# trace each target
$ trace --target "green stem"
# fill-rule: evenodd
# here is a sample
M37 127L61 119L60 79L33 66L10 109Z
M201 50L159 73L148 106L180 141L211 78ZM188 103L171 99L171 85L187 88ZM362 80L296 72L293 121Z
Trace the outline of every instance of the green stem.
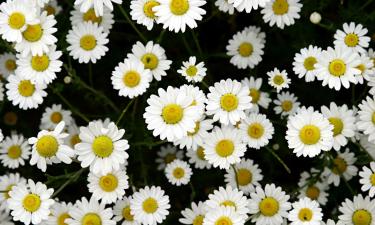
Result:
M90 120L83 114L71 104L70 103L62 94L55 89L52 89L55 94L69 107L72 112L81 118L86 122L90 122Z
M291 171L284 161L274 152L274 150L267 146L264 147L275 157L284 168L290 175L291 173Z
M191 30L191 31L193 38L194 41L196 45L200 58L202 58L203 55L201 47L199 41L195 32L193 31L195 30Z
M164 28L163 30L160 34L157 40L158 41L156 42L160 44L163 38L166 31Z
M239 185L237 171L234 165L231 165L232 168L235 174L235 178L236 184L237 189L239 190Z
M53 198L57 196L63 189L71 183L76 181L80 176L87 168L82 168L79 170L74 174L58 188L56 192L54 192L51 198Z
M89 83L91 87L95 86L93 84L92 69L92 64L93 63L89 62L88 67L89 79Z
M152 142L154 143L146 142L136 142L131 145L133 146L148 146L150 148L156 146L161 145L165 143L167 143L167 141L160 141L156 142Z
M118 125L121 120L126 112L134 101L135 101L135 98L133 98L126 106L119 117L116 122L116 125Z
M139 31L134 23L130 18L126 11L124 9L120 3L118 6L121 12L127 21L132 27L136 32L140 38L141 38L143 42L146 42L147 40L143 34Z
M189 55L193 55L193 52L190 47L185 37L185 35L180 36L182 37L182 39L183 43L189 54Z
M195 188L194 187L191 181L189 183L191 189L190 200L192 203L194 201L196 194Z

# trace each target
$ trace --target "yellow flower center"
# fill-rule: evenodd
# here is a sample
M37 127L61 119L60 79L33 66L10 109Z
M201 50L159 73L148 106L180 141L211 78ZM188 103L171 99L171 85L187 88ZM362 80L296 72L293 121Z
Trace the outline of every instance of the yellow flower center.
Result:
M363 72L364 72L366 68L364 64L359 64L356 68L361 71L361 74L363 74Z
M62 118L63 118L61 113L59 112L53 112L50 117L50 119L53 123L58 124L60 121L61 123Z
M25 24L26 20L25 17L22 13L18 12L14 12L9 16L8 21L9 26L13 29L18 29L22 28Z
M352 216L352 221L354 225L370 225L372 222L372 216L370 212L364 209L360 209L355 211Z
M94 213L88 213L82 218L81 223L83 225L102 225L102 221L100 216L98 214Z
M198 215L194 218L193 223L193 225L202 225L203 224L204 216L202 215Z
M194 77L197 73L198 70L196 66L193 65L189 66L186 70L186 74L191 77Z
M9 158L14 159L18 159L21 155L22 151L19 145L13 145L9 147L8 150L7 154Z
M342 133L343 127L343 123L341 119L336 117L332 117L328 119L330 123L334 126L333 131L333 135L336 136Z
M162 116L166 124L174 124L178 123L182 120L183 116L183 108L180 106L176 104L169 104L165 106L162 111Z
M10 197L9 193L12 189L14 185L15 186L16 185L12 184L10 185L5 189L4 196L5 199L9 199Z
M373 112L372 117L371 119L373 124L375 125L375 112Z
M158 203L154 198L150 197L143 201L142 207L145 212L149 214L151 214L157 211L158 207Z
M284 112L289 112L293 107L293 102L289 100L286 100L281 103L281 107Z
M31 67L36 71L41 72L46 70L49 66L50 61L48 56L44 54L41 56L33 56L31 60Z
M160 5L157 1L153 0L149 0L151 1L148 1L144 4L143 9L145 15L150 18L153 19L156 17L154 11L153 12L153 7L156 6Z
M320 139L320 130L317 126L313 125L305 125L300 131L299 135L300 139L304 144L309 145L313 145L317 143Z
M253 52L253 45L248 42L245 42L240 45L238 50L239 54L243 57L249 57Z
M231 155L234 151L234 143L230 140L225 139L220 141L216 144L216 148L215 149L217 154L221 157L227 157Z
M233 223L231 219L229 217L225 216L222 216L220 217L216 220L215 225L233 225Z
M350 33L346 35L344 39L345 44L349 47L353 47L357 46L359 42L359 38L357 34L351 33Z
M9 59L5 61L5 66L8 71L14 71L16 69L17 65L16 66L16 61L12 59Z
M196 152L197 155L199 159L204 160L205 160L205 156L204 149L203 147L199 146Z
M273 78L273 80L274 84L279 85L283 84L284 83L284 79L282 75L275 75Z
M236 204L232 201L230 200L226 200L222 202L221 201L220 206L224 206L228 207L228 206L236 208Z
M95 12L93 8L90 8L87 12L82 15L82 17L85 22L87 22L91 21L93 23L101 24L102 20L102 17L100 16L96 16Z
M263 216L271 217L275 215L279 210L279 204L277 200L272 197L265 197L259 204L259 209L260 211Z
M176 179L180 179L184 177L185 173L184 169L180 168L182 167L178 167L173 170L173 175Z
M307 208L303 208L299 210L298 216L299 220L304 222L306 221L310 221L312 219L313 215L313 213L311 209Z
M36 144L36 149L40 156L47 158L49 158L55 156L55 155L58 150L59 144L57 140L54 136L50 135L47 135L40 137Z
M275 15L282 15L287 13L289 8L289 4L287 0L275 0L272 6L272 9Z
M169 154L166 155L164 159L165 163L168 164L172 162L176 159L176 155L174 154L169 153Z
M31 213L35 212L39 209L41 204L41 200L39 196L35 194L27 194L24 198L22 202L23 208L27 211Z
M81 139L80 139L78 134L76 134L72 136L70 140L70 142L71 146L75 146L77 144L81 142Z
M46 5L44 8L44 9L47 13L47 15L55 15L56 13L56 9L50 5Z
M243 168L237 170L237 181L240 186L245 186L251 183L252 181L252 174L250 170Z
M151 53L147 53L142 56L141 60L143 63L145 68L148 69L153 70L153 69L157 68L158 64L159 64L159 60L157 56L155 54Z
M102 136L97 136L94 140L92 144L93 151L97 157L105 158L111 155L113 151L114 148L112 139L105 135L100 135Z
M19 94L24 97L28 97L32 96L35 90L35 85L30 82L32 81L28 80L23 80L19 83L18 88Z
M375 173L373 173L370 178L370 183L373 185L371 186L375 186Z
M252 97L252 101L250 101L254 104L255 104L259 101L260 97L260 93L257 89L253 88L251 88L250 91L249 95Z
M131 211L130 206L127 206L123 208L122 213L123 218L127 221L134 221L134 217L131 213Z
M309 186L306 190L306 196L313 200L319 199L318 198L320 194L320 192L319 188L318 188L315 186Z
M137 72L132 70L127 72L126 73L123 77L123 82L125 86L132 88L136 87L140 82L141 78L140 74Z
M69 218L71 218L69 214L68 213L64 213L60 215L57 219L57 225L67 225L67 223L65 223L65 220Z
M24 38L28 41L31 42L35 42L40 40L43 34L43 30L40 24L35 24L37 25L28 25L25 31L22 33Z
M107 192L111 192L115 190L118 186L118 181L117 177L110 173L104 176L100 177L99 181L99 185L101 189Z
M340 59L335 59L331 61L329 65L329 71L331 75L339 77L345 74L346 70L346 65L344 61Z
M309 57L308 57L305 59L303 64L306 70L309 71L314 70L315 68L315 66L314 66L317 62L316 58L311 56Z
M346 161L342 158L340 157L336 157L333 161L333 165L332 172L335 174L339 175L344 173L347 169L347 165Z
M248 126L248 134L251 138L258 139L262 137L264 133L264 128L262 124L258 123L253 123Z
M187 0L170 0L170 9L173 14L179 16L184 15L189 9L189 1Z
M236 95L229 93L224 95L223 95L220 100L220 104L222 109L228 112L232 111L236 109L237 109L238 105L238 99Z
M188 132L188 136L193 136L197 134L200 128L200 122L199 121L195 123L195 127L193 132Z
M83 49L87 51L91 51L92 50L96 47L97 43L95 36L91 35L87 34L89 35L85 35L81 37L80 42L80 47Z

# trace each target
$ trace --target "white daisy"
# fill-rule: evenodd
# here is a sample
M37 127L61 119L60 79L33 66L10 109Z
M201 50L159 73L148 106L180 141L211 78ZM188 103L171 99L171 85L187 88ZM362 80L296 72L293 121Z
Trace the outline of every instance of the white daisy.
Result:
M301 176L298 185L300 187L299 196L300 199L306 197L307 197L318 202L319 204L324 205L327 203L328 199L328 194L327 192L329 187L327 183L319 180L319 176L317 180L312 180L312 178L316 178L316 175L320 173L320 172L315 169L311 169L310 173L305 171L301 173Z
M15 54L11 53L2 53L4 54L0 54L0 71L1 77L6 79L10 74L14 74L15 71L17 67Z
M113 208L114 217L113 220L115 220L117 222L121 222L121 225L137 225L141 224L134 220L134 216L131 212L130 205L131 197L125 197L121 200L118 200L115 204Z
M159 164L158 165L157 169L160 170L164 170L167 164L171 163L172 162L176 159L183 159L183 151L179 150L174 146L170 144L164 146L163 145L157 153L158 156L155 161Z
M343 31L338 29L335 34L334 37L335 40L334 43L335 46L343 46L355 51L362 52L362 53L366 52L366 49L369 45L370 39L371 41L370 37L366 36L365 36L368 32L369 31L360 24L356 24L353 22L348 23L344 23L343 26Z
M79 137L79 132L80 132L78 127L75 123L74 120L70 126L68 126L67 133L70 135L65 139L65 143L70 146L70 147L74 149L76 144L80 143L81 141Z
M361 73L360 74L356 76L357 81L359 84L363 84L364 79L368 81L371 81L375 76L375 71L374 62L367 54L363 53L361 53L359 58L360 60L360 64L355 67L360 70Z
M154 7L160 5L159 1L153 0L132 0L130 3L130 14L133 20L134 20L139 24L146 26L147 30L151 30L153 27L155 20L156 22L157 16L156 18Z
M266 33L261 31L261 28L256 26L251 25L249 26L244 28L243 31L248 32L255 32L258 38L260 39L261 43L265 44L266 42ZM242 32L240 31L238 32L236 33L238 33Z
M211 225L226 224L237 225L241 225L245 224L245 218L237 213L235 211L233 207L223 207L223 206L214 210L207 212L204 219L203 220L203 225Z
M10 210L8 207L7 201L10 197L9 193L15 185L24 186L26 185L26 179L20 176L20 174L16 173L11 173L6 175L0 176L0 190L2 190L5 192L0 193L0 211L4 210L4 211L8 213Z
M264 114L260 114L252 113L242 121L239 127L242 133L243 141L251 148L259 149L259 148L267 145L272 137L274 133L274 128L272 124L267 118Z
M289 221L291 221L290 225L303 225L307 224L312 225L319 225L322 220L323 215L321 207L320 208L319 203L306 197L301 199L300 199L292 204L292 209L289 213L288 217Z
M113 11L113 6L112 2L116 3L117 4L122 4L122 0L92 0L88 1L82 0L75 0L74 5L80 7L80 11L82 12L86 12L91 8L93 7L97 16L101 16L103 15L104 7L108 8L111 11Z
M140 223L147 225L155 225L164 221L169 212L169 208L171 207L169 203L169 197L165 193L160 187L151 186L151 187L147 186L144 188L142 188L135 192L130 202L131 213L134 215L134 219Z
M48 165L55 163L60 163L61 161L69 165L72 161L71 157L72 158L75 154L73 149L66 145L64 143L63 139L69 135L66 133L62 133L65 125L65 121L61 121L55 128L53 131L42 130L38 133L37 137L33 137L28 140L29 144L32 145L32 155L30 161L30 165L35 165L44 172L46 171Z
M177 159L170 162L172 163L167 164L165 170L165 174L167 178L170 183L177 186L184 185L188 184L192 175L192 169L191 169L189 164L184 161Z
M370 96L367 96L366 99L361 102L358 107L359 107L358 116L359 120L357 122L357 128L365 134L370 136L367 137L369 141L375 143L375 98L371 98Z
M50 225L66 225L66 219L70 218L69 211L73 206L73 204L72 203L58 202L54 202L56 203L52 205L51 209L51 213L47 221L43 222L43 224Z
M276 91L279 92L283 89L285 88L289 88L289 84L291 83L291 79L289 78L287 73L286 70L284 70L280 71L279 69L275 68L273 69L275 70L268 72L267 71L268 79L268 84L273 87L276 88Z
M197 27L197 23L196 20L202 20L202 15L206 15L206 11L200 7L206 4L206 0L158 0L160 5L155 5L152 9L155 13L157 23L163 24L163 29L168 28L169 31L179 32L180 30L185 33L186 26L192 29Z
M375 223L375 222L373 218L375 218L375 200L370 200L369 196L366 196L364 199L361 194L356 196L355 195L353 201L349 200L350 199L345 199L345 203L344 201L339 208L339 212L340 210L341 214L339 217L339 222L346 225L361 225L359 224L374 225Z
M191 149L187 149L186 154L189 159L189 163L195 165L193 166L197 169L210 169L212 165L205 159L204 147L198 146L196 150Z
M55 16L61 13L62 9L62 7L58 4L57 0L49 0L45 5L43 9L43 10L47 12L47 15L53 15Z
M69 45L67 49L69 53L74 59L78 59L79 63L88 63L90 62L94 63L102 57L109 49L105 46L109 41L107 37L108 33L103 31L103 27L99 26L95 23L94 24L90 21L88 22L80 23L73 27L69 32L67 36L67 41Z
M247 86L249 89L249 95L252 97L251 102L253 106L250 110L250 111L255 112L259 112L259 106L265 109L267 109L271 100L268 93L260 90L262 85L263 79L261 78L255 78L251 76L250 79L246 78L244 78L241 82L243 86Z
M277 94L277 100L276 98L273 102L275 105L274 110L276 114L281 114L281 116L288 116L292 115L296 112L300 105L299 101L298 103L298 99L293 93L289 93L287 90L286 92L282 92L279 94Z
M71 113L71 111L62 109L62 105L60 104L54 104L50 107L46 107L45 111L42 115L41 120L40 129L52 130L62 121L64 121L66 126L68 127L74 123Z
M276 26L284 30L284 26L289 26L294 24L295 23L295 19L299 19L300 17L299 13L300 13L302 6L302 4L298 2L300 1L298 0L272 0L268 2L267 2L265 6L261 11L263 15L263 20L271 26L271 27L276 24Z
M31 0L32 4L35 4L33 5L39 8L43 8L45 4L49 2L49 0Z
M142 62L145 68L150 70L154 78L158 81L160 81L162 77L167 75L166 71L170 68L172 61L167 59L164 49L158 44L154 44L153 41L150 41L145 45L138 41L137 43L133 45L132 49L132 53L127 56L128 58L138 60Z
M359 172L360 179L361 178L358 183L362 184L361 190L365 192L369 191L369 196L372 198L375 194L375 162L371 162L369 166L371 167L369 168L365 166L361 169L363 170Z
M231 15L234 14L235 6L234 8L233 4L228 3L228 0L216 0L215 2L215 6L217 6L220 11L227 13Z
M25 165L25 161L28 161L30 154L30 149L31 149L27 142L23 136L23 135L12 134L10 137L6 137L0 144L0 159L3 166L6 167L13 169L20 167L18 166L23 166Z
M233 5L239 12L241 12L245 10L246 13L250 13L252 9L257 10L259 6L259 8L264 8L265 6L270 0L228 0L228 3Z
M198 204L197 204L193 202L191 204L191 208L187 208L181 211L181 213L183 217L179 219L179 222L183 224L192 225L198 225L198 224L202 225L204 220L207 209L205 208L205 204L202 202L198 202Z
M70 19L72 26L76 26L82 23L91 21L93 24L95 23L102 27L104 32L107 33L110 31L114 23L115 22L113 18L114 16L110 9L104 8L102 16L97 16L93 8L88 9L87 11L83 12L80 11L79 7L75 6L71 13Z
M314 46L310 44L308 48L302 48L299 53L296 53L294 58L293 67L293 71L297 74L299 78L303 78L304 77L306 82L311 82L315 80L317 72L316 70L316 66L315 66L322 51L323 50L319 47Z
M126 150L129 149L128 141L122 138L126 131L124 129L120 129L112 122L106 127L103 122L97 121L95 122L90 122L87 127L80 127L80 132L79 137L82 141L75 145L75 150L78 157L76 158L80 161L83 168L90 167L90 171L96 174L104 175L113 170L119 170L122 163L123 165L129 156Z
M124 62L120 62L113 72L111 78L113 87L115 90L119 90L119 95L127 97L132 98L136 97L144 93L148 88L152 79L152 74L149 69L145 69L143 64L137 60L131 59L125 59Z
M181 69L177 70L178 73L185 77L188 82L201 82L206 75L207 68L206 70L204 62L198 62L200 63L195 62L197 61L195 56L191 56L190 58L189 56L189 61L184 61L182 62L183 66L182 65Z

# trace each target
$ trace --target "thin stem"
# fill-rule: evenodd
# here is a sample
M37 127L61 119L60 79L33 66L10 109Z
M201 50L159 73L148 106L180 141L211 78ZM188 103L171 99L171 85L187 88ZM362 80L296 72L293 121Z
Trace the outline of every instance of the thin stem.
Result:
M341 174L342 175L340 175L348 189L353 196L357 195L356 194L353 189L348 182L345 177Z
M118 125L121 120L126 112L134 101L135 101L135 98L133 98L126 106L119 117L116 122L116 125Z
M275 157L284 168L290 175L291 173L291 171L284 161L274 152L274 150L267 146L265 148Z
M189 54L189 55L193 55L193 53L185 37L185 35L180 36L182 37L182 39L183 43Z
M373 162L375 160L372 156L361 144L356 142L351 142L354 144L358 146L362 151L366 152L366 153L370 158Z
M203 55L201 47L199 41L195 32L193 31L195 30L191 30L191 31L193 38L194 41L198 50L198 52L201 59Z
M92 64L93 63L89 62L88 67L89 79L89 83L91 87L95 86L93 84L93 79L92 75L93 77L92 72Z
M234 170L235 176L236 186L239 191L239 185L237 171L234 165L231 165L232 169Z
M192 202L193 202L196 195L196 192L194 186L190 180L189 184L191 189L190 200Z
M156 142L152 142L154 143L146 142L138 142L131 144L134 146L148 146L150 148L156 146L161 145L165 143L167 143L167 141L160 141Z
M160 34L157 40L158 41L156 42L160 44L163 38L166 31L164 28L163 30Z
M206 82L202 80L201 83L202 83L204 87L209 88L209 86Z
M147 40L143 34L138 30L136 26L130 18L126 11L124 9L120 3L118 6L121 12L127 21L132 27L136 32L140 38L141 38L143 42L146 42Z
M83 171L84 171L88 168L82 168L79 170L74 174L58 188L56 192L54 192L51 198L53 198L57 196L63 189L71 183L76 181L79 178Z

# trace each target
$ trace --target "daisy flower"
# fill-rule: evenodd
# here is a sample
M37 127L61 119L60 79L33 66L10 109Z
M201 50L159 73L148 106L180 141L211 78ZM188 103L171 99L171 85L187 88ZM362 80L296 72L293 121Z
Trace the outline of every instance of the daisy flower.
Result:
M299 201L293 203L292 205L292 209L289 213L288 217L289 221L291 221L290 225L302 225L306 224L315 225L320 225L323 216L321 206L320 208L319 203L306 197L305 198L299 199Z
M19 73L15 75L10 75L8 78L8 82L6 85L7 91L6 93L9 101L11 101L13 105L25 110L34 108L38 108L39 105L43 103L43 97L47 97L47 93L43 90L47 87L45 85L35 83L29 79L25 78L25 75Z
M10 74L14 74L15 71L17 67L15 54L11 53L2 53L4 54L0 54L0 73L2 78L6 79Z
M339 208L339 212L340 210L341 214L339 217L339 222L346 225L357 225L364 224L373 225L374 223L373 217L374 219L375 217L375 200L370 200L369 196L366 196L364 199L361 194L360 195L354 196L353 201L349 200L350 199L345 199L345 203L344 201Z
M203 220L203 225L214 225L223 224L240 225L245 224L245 217L239 214L235 211L234 207L226 207L222 206L218 208L217 208L206 213L206 214Z
M334 40L334 45L337 46L343 46L355 51L361 52L362 53L366 52L366 49L369 45L370 39L371 41L370 37L366 36L365 36L368 32L369 31L360 24L356 24L353 22L348 23L344 23L343 26L343 31L339 29L336 32L334 36L335 42Z
M78 127L75 123L74 120L70 126L69 125L67 131L69 135L65 140L67 145L74 149L76 144L80 143L81 141L81 139L79 137L79 132L80 132Z
M74 207L70 208L69 212L70 218L65 219L65 223L69 225L87 225L91 224L98 225L96 224L105 225L116 225L116 223L113 219L112 221L113 213L111 208L106 208L104 203L99 202L92 197L88 200L84 197L80 200L76 201Z
M259 8L264 8L265 6L270 0L228 0L228 4L232 4L239 12L241 12L245 10L246 13L250 13L252 9L257 10L259 6Z
M322 106L321 109L322 114L326 117L333 126L333 140L334 138L333 147L335 150L339 150L341 147L346 146L348 142L348 138L354 137L356 128L355 124L355 120L354 112L348 109L347 105L338 106L333 102L331 102L329 108L325 106Z
M333 139L333 125L331 125L328 119L324 117L321 113L315 111L311 112L305 109L292 116L288 117L287 127L286 138L288 142L288 147L292 149L295 154L299 157L304 156L314 157L320 154L321 151L328 151L332 148L334 140Z
M364 100L358 105L359 109L358 114L358 120L356 124L358 129L368 136L368 140L371 142L375 143L375 97L371 98L370 96L367 96L365 100Z
M49 2L49 0L31 0L32 3L30 4L35 4L33 5L39 8L43 8L45 4Z
M157 16L156 18L154 7L160 5L159 1L153 0L132 0L130 3L130 14L133 20L134 20L139 24L146 26L147 30L151 30L153 27L155 20L156 22Z
M366 81L370 81L374 78L375 74L375 71L374 62L367 54L363 53L361 53L359 58L360 60L360 64L355 67L360 70L361 73L360 74L356 76L357 81L359 84L363 84L364 78Z
M330 168L326 167L321 175L326 178L325 179L328 184L334 183L334 186L339 186L341 176L347 180L345 181L349 181L352 177L357 175L358 170L356 166L354 164L357 160L354 153L350 152L348 148L343 152L337 152L337 156L332 160L332 164Z
M289 88L289 85L291 82L290 78L288 78L288 74L287 74L286 70L284 70L280 71L280 70L276 68L275 67L273 71L267 72L268 78L268 84L273 87L276 88L276 91L279 92L284 88Z
M172 163L167 164L165 170L165 174L169 182L174 185L179 186L188 184L192 175L192 169L191 169L189 164L184 161L177 159L170 162Z
M71 113L71 111L62 109L62 105L60 104L54 104L50 107L46 107L45 111L42 115L41 120L41 126L40 124L41 129L52 130L62 121L64 121L66 126L68 127L74 123Z
M266 117L264 114L259 114L253 113L243 120L239 126L239 128L243 134L241 135L243 138L243 142L248 144L247 145L251 148L259 149L262 147L267 145L272 137L274 133L274 128L272 124Z
M62 9L62 7L58 4L57 0L49 0L45 5L43 8L43 10L47 12L47 15L53 15L55 16L61 13Z
M271 27L275 25L281 29L284 29L285 26L289 26L294 24L296 19L300 18L299 12L300 13L302 6L302 4L298 2L300 1L298 0L271 0L270 2L269 0L261 11L263 15L263 19L265 23L269 23Z
M145 225L155 225L164 221L169 212L170 206L169 202L169 198L161 188L157 186L145 187L140 189L134 193L130 202L131 213L133 214L136 221Z
M61 161L67 164L70 164L75 153L73 149L63 143L63 139L69 135L66 133L62 133L65 125L65 121L61 121L55 128L53 131L42 130L38 133L37 137L33 137L28 139L29 144L32 145L32 153L30 161L30 165L35 165L44 172L46 171L48 165L55 163L60 163Z
M205 215L207 211L203 202L198 202L198 204L197 204L193 202L191 204L191 208L187 208L181 211L181 213L183 217L179 219L179 221L180 223L190 225L190 224L194 225L203 224L203 221L205 217Z
M57 22L53 15L47 15L47 12L42 12L39 17L39 23L31 25L29 24L26 28L22 33L23 38L21 42L16 43L15 50L20 53L24 58L29 54L41 56L45 53L48 53L51 45L53 45L57 42L57 38L53 35L58 29L54 27Z
M113 72L111 78L113 87L115 90L119 90L119 95L127 97L132 98L136 97L144 93L148 88L152 79L152 74L149 69L145 69L143 64L137 60L131 59L125 59L124 62L120 62Z
M206 0L158 0L159 4L153 7L152 9L155 13L157 23L163 24L163 29L168 28L169 31L180 32L178 31L185 32L186 26L192 29L197 27L197 23L196 20L202 20L202 15L206 15L206 11L200 7L206 4Z
M281 187L277 187L273 184L266 184L264 190L259 186L255 187L255 192L250 193L251 198L248 205L251 215L257 214L257 216L252 216L251 221L257 225L263 225L282 224L284 218L288 218L288 213L287 211L291 209L291 205L289 201L289 195L282 191Z
M207 68L206 70L204 62L198 62L200 63L195 62L197 61L195 56L191 56L190 58L189 56L189 61L184 61L182 62L183 66L178 70L176 71L180 74L184 77L185 77L188 82L201 82L206 75Z
M29 54L25 56L17 55L18 60L17 61L17 73L24 74L26 78L30 79L36 83L49 84L56 79L56 73L60 72L63 64L59 59L62 55L62 51L56 51L56 46L54 45L49 47L49 50L41 55L34 55Z
M113 208L114 217L113 220L115 220L117 222L121 222L121 225L137 225L141 224L134 220L134 216L131 212L130 205L130 201L133 199L130 197L124 197L122 200L118 200L115 204Z
M121 199L125 193L125 189L129 188L128 181L128 177L125 170L120 170L115 171L111 171L104 175L97 175L91 172L89 173L88 178L88 190L97 201L101 200L101 203L108 204L116 202L116 200Z
M0 193L0 211L4 211L3 210L8 213L9 213L9 209L10 210L8 206L7 201L10 197L10 195L9 194L13 187L17 185L20 186L25 186L26 184L26 179L20 176L20 174L16 173L11 173L6 175L0 176L1 183L0 181L0 190L2 190L5 192Z
M78 59L79 63L88 63L90 62L94 63L102 57L109 49L105 46L109 41L107 37L108 33L103 31L103 27L99 26L96 23L88 22L78 24L72 28L69 32L67 36L67 41L69 45L67 49L69 53L74 59ZM96 1L102 1L98 0Z
M365 166L361 169L363 170L359 172L359 176L362 178L359 181L360 184L362 184L361 190L365 192L365 191L369 191L369 196L372 198L375 194L375 162L371 162L370 164L370 168L369 168Z
M227 53L231 57L230 62L234 65L240 69L253 68L260 63L262 59L264 44L261 38L259 38L256 32L247 30L241 32L234 35L229 41L226 47Z
M114 23L115 22L113 18L114 16L112 12L112 11L107 8L103 8L103 15L99 16L96 15L94 10L95 9L91 8L84 12L79 11L79 7L75 6L73 10L71 11L71 15L70 19L72 26L76 26L82 23L87 22L92 22L92 23L102 27L104 33L109 33Z
M242 159L240 162L234 165L234 169L232 168L227 169L225 176L225 182L233 188L237 188L237 184L238 184L239 190L248 195L249 194L255 190L255 187L260 185L259 181L260 182L263 178L263 175L261 174L261 170L259 169L257 164L255 164L253 160L247 159ZM233 170L235 169L236 171Z
M24 32L29 25L36 24L40 21L36 18L37 14L37 9L27 0L8 0L5 2L1 3L0 8L0 34L4 40L10 42L14 42L18 43L22 41L23 37L22 32Z
M251 102L253 106L250 110L253 112L259 112L259 107L261 107L265 109L267 109L271 100L268 93L260 90L262 85L263 79L261 78L255 78L251 76L250 79L246 78L245 78L241 81L242 85L248 87L249 89L249 95L252 97Z
M79 0L75 0L74 5L80 8L80 11L84 13L85 12L86 12L91 8L93 7L97 16L101 16L103 15L104 7L108 8L111 11L113 11L113 6L112 2L116 3L117 4L122 4L122 0L95 0L91 1Z
M227 126L222 128L216 127L213 130L213 131L206 136L204 145L203 145L205 157L206 160L216 168L217 166L221 169L227 169L233 164L240 162L242 157L246 151L246 145L242 142L243 138L242 133L236 129Z
M255 32L257 37L260 39L261 43L265 44L266 42L266 33L261 31L261 28L259 27L250 25L250 26L244 28L243 31L248 32ZM238 32L236 33L238 33L242 32L240 31Z
M233 4L228 3L228 0L216 0L215 2L215 6L217 6L219 10L225 13L227 13L231 15L234 14L235 6L234 8Z
M158 81L160 81L162 77L167 75L166 71L170 68L172 61L167 59L164 49L158 44L154 44L153 41L150 41L145 45L138 41L137 43L133 45L132 49L132 53L127 56L129 59L133 59L142 62L145 68L150 70L154 78Z
M44 222L47 225L66 225L66 220L71 217L69 214L69 210L73 207L74 207L72 203L58 202L54 202L56 203L52 205L51 209L51 213L48 218L48 220Z
M221 123L226 125L230 124L235 125L237 122L246 117L245 110L252 108L251 99L253 99L249 95L247 86L242 86L241 83L235 80L227 79L215 83L214 86L209 87L209 91L211 92L207 94L208 101L206 108L206 115L213 115L213 120Z
M31 224L38 224L47 219L50 213L50 207L54 204L54 200L50 199L54 191L53 189L47 189L47 186L40 182L35 183L30 178L26 184L18 184L12 188L12 189L9 193L10 198L7 200L8 206L11 211L12 216L14 221L19 221L27 225Z
M337 90L340 90L342 85L346 89L350 87L350 83L357 83L356 75L360 75L361 71L355 67L360 64L359 55L355 52L351 51L350 49L339 46L334 48L328 47L328 49L323 51L319 57L317 63L315 64L316 68L316 73L317 79L323 81L322 85L326 87L327 83L329 88Z
M87 127L80 127L80 132L79 137L82 141L75 145L75 150L78 157L76 158L80 161L83 168L90 167L90 171L96 174L105 175L113 170L119 170L122 163L123 165L129 156L126 151L129 147L128 141L122 138L125 133L125 129L118 129L114 122L110 122L108 126L99 121L89 123Z
M28 161L30 154L30 147L25 139L22 135L21 135L14 134L9 137L6 137L0 144L0 159L3 166L6 167L13 169L20 167L18 166L23 166L25 165L25 161Z
M180 139L187 135L189 131L194 133L195 123L201 116L201 108L192 104L192 96L187 96L177 88L169 86L168 85L167 90L160 88L158 90L158 95L151 95L147 101L148 105L143 116L147 124L147 129L153 131L153 136L160 136L161 141L166 139L171 142L175 140Z
M294 94L287 91L286 92L282 92L279 94L277 94L277 100L276 98L273 102L275 105L274 110L276 114L281 114L281 116L288 116L292 115L296 112L300 105L300 104L298 101L298 99Z
M301 173L301 176L298 185L300 187L299 198L301 199L305 197L307 197L318 202L319 204L324 205L327 203L328 199L328 193L327 193L329 186L323 181L324 182L319 181L319 180L313 183L311 182L311 178L315 177L317 173L319 173L320 172L315 169L311 169L311 172L309 173L305 171Z
M204 147L198 146L196 150L191 149L187 149L186 154L189 159L189 163L195 165L193 166L197 169L210 169L212 165L205 159Z
M164 170L166 166L166 165L172 162L176 159L183 159L183 151L179 150L174 146L170 144L164 146L163 145L157 153L158 156L155 161L159 164L158 165L157 169L160 170Z
M296 53L294 59L293 66L293 70L298 76L298 78L302 78L304 77L306 82L311 82L315 80L317 72L316 71L316 66L315 66L322 51L323 50L319 47L318 47L310 45L309 46L308 48L302 48L299 53Z

